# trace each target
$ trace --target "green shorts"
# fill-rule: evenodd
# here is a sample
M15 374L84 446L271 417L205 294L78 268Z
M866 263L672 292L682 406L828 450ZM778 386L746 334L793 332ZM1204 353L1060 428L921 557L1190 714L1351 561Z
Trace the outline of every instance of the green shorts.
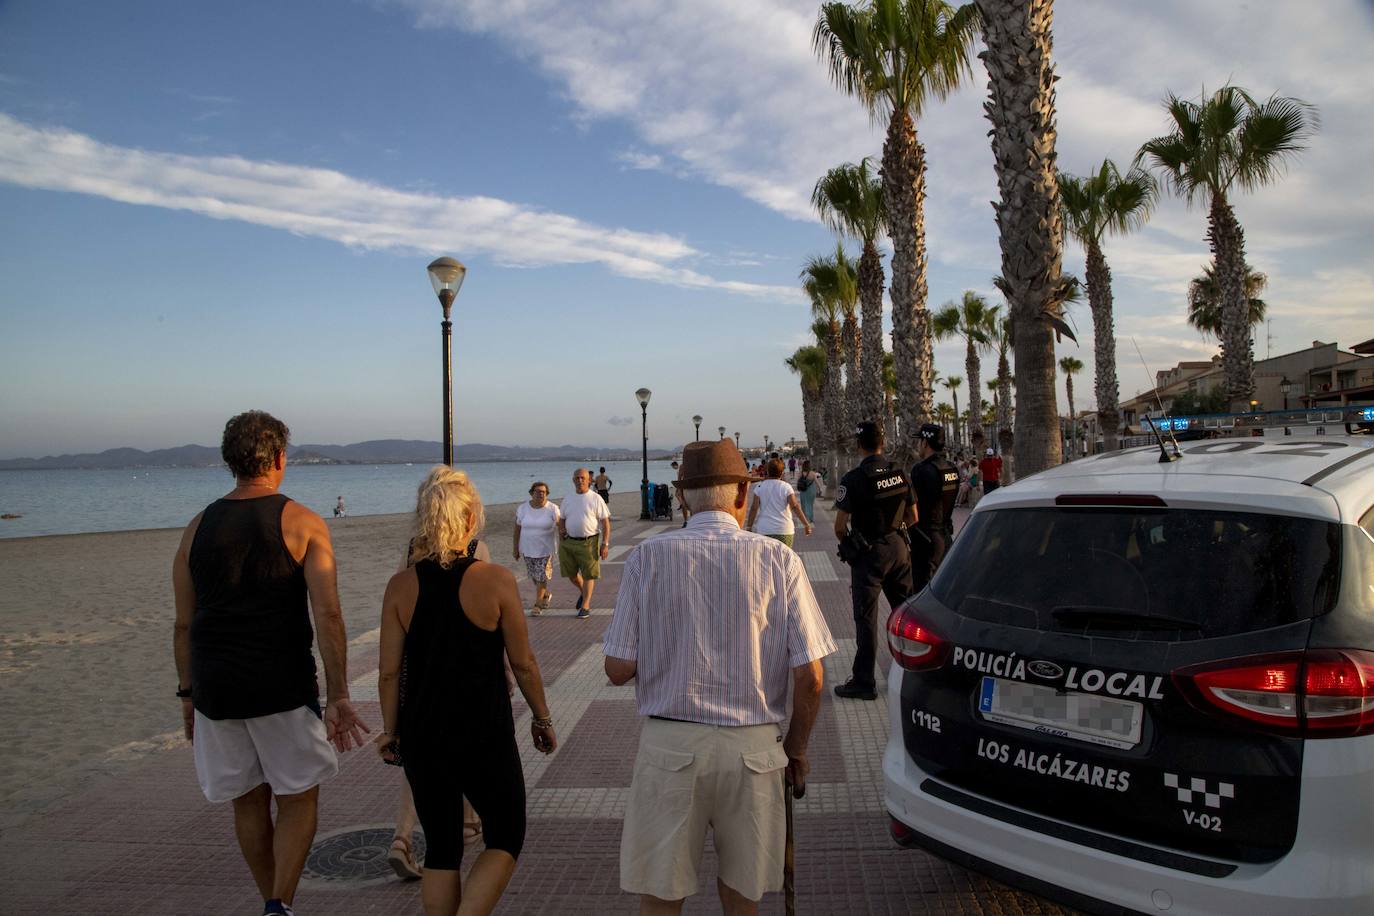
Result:
M764 536L780 541L789 547L793 547L794 535L792 534L768 534Z
M583 579L594 580L599 578L600 554L600 537L598 533L585 540L566 538L560 539L558 552L560 572L564 578L570 578L574 575L580 575Z

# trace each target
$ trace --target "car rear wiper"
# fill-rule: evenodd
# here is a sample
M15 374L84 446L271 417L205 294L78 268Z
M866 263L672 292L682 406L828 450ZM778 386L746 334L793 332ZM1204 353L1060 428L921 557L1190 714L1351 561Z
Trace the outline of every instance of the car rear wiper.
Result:
M1093 625L1113 629L1166 630L1201 630L1201 624L1195 621L1177 617L1098 606L1066 606L1053 607L1051 614L1056 621L1087 626Z

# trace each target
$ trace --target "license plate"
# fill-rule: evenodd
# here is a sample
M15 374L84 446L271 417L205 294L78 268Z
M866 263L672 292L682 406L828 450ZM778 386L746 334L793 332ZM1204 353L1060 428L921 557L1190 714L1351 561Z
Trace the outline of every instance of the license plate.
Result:
M1059 691L1052 687L992 677L983 677L980 690L979 713L988 721L1114 748L1129 749L1139 745L1143 718L1143 707L1141 703L1098 695Z

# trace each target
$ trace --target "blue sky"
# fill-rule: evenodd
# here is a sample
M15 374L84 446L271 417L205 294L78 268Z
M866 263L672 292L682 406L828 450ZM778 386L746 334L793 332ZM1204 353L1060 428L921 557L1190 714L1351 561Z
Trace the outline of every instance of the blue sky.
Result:
M692 413L755 442L802 434L798 386L781 361L806 339L809 318L795 278L804 259L834 245L806 206L811 185L827 167L880 153L882 130L830 86L809 45L816 2L463 0L201 3L4 0L0 15L0 457L215 441L227 415L253 406L279 413L301 443L389 437L439 437L439 310L423 268L437 254L458 256L470 269L454 310L457 439L507 444L638 444L636 387L651 387L650 438L664 447L690 439ZM1236 200L1253 264L1268 274L1274 353L1333 338L1345 345L1374 336L1374 281L1366 247L1374 226L1367 92L1374 81L1371 4L1354 2L1060 2L1055 6L1060 158L1065 169L1084 173L1106 156L1125 162L1142 140L1165 130L1159 101L1169 89L1191 96L1231 79L1259 94L1297 95L1321 109L1322 130L1279 185ZM989 294L1000 262L989 200L996 194L982 110L986 79L978 63L969 86L925 114L918 128L929 157L930 305L972 289ZM1183 324L1185 286L1206 260L1204 212L1168 200L1141 234L1109 241L1120 336L1134 336L1154 369L1216 349ZM1091 320L1085 307L1075 316L1085 347L1063 346L1089 366L1076 385L1079 406L1091 403ZM1123 397L1146 386L1134 349L1125 339L1118 354ZM961 347L938 345L937 370L963 374ZM1082 273L1082 252L1070 243L1065 269Z

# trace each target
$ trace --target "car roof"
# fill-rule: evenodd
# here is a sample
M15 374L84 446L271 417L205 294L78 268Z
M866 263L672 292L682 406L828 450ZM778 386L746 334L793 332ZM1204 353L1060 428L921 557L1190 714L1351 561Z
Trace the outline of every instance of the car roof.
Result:
M1179 461L1161 462L1159 445L1142 446L1083 458L1047 470L995 491L978 504L978 511L1018 505L1044 505L1065 494L1105 495L1114 494L1158 495L1168 504L1202 505L1219 508L1243 508L1353 522L1374 503L1374 436L1344 434L1313 437L1235 437L1178 443Z

